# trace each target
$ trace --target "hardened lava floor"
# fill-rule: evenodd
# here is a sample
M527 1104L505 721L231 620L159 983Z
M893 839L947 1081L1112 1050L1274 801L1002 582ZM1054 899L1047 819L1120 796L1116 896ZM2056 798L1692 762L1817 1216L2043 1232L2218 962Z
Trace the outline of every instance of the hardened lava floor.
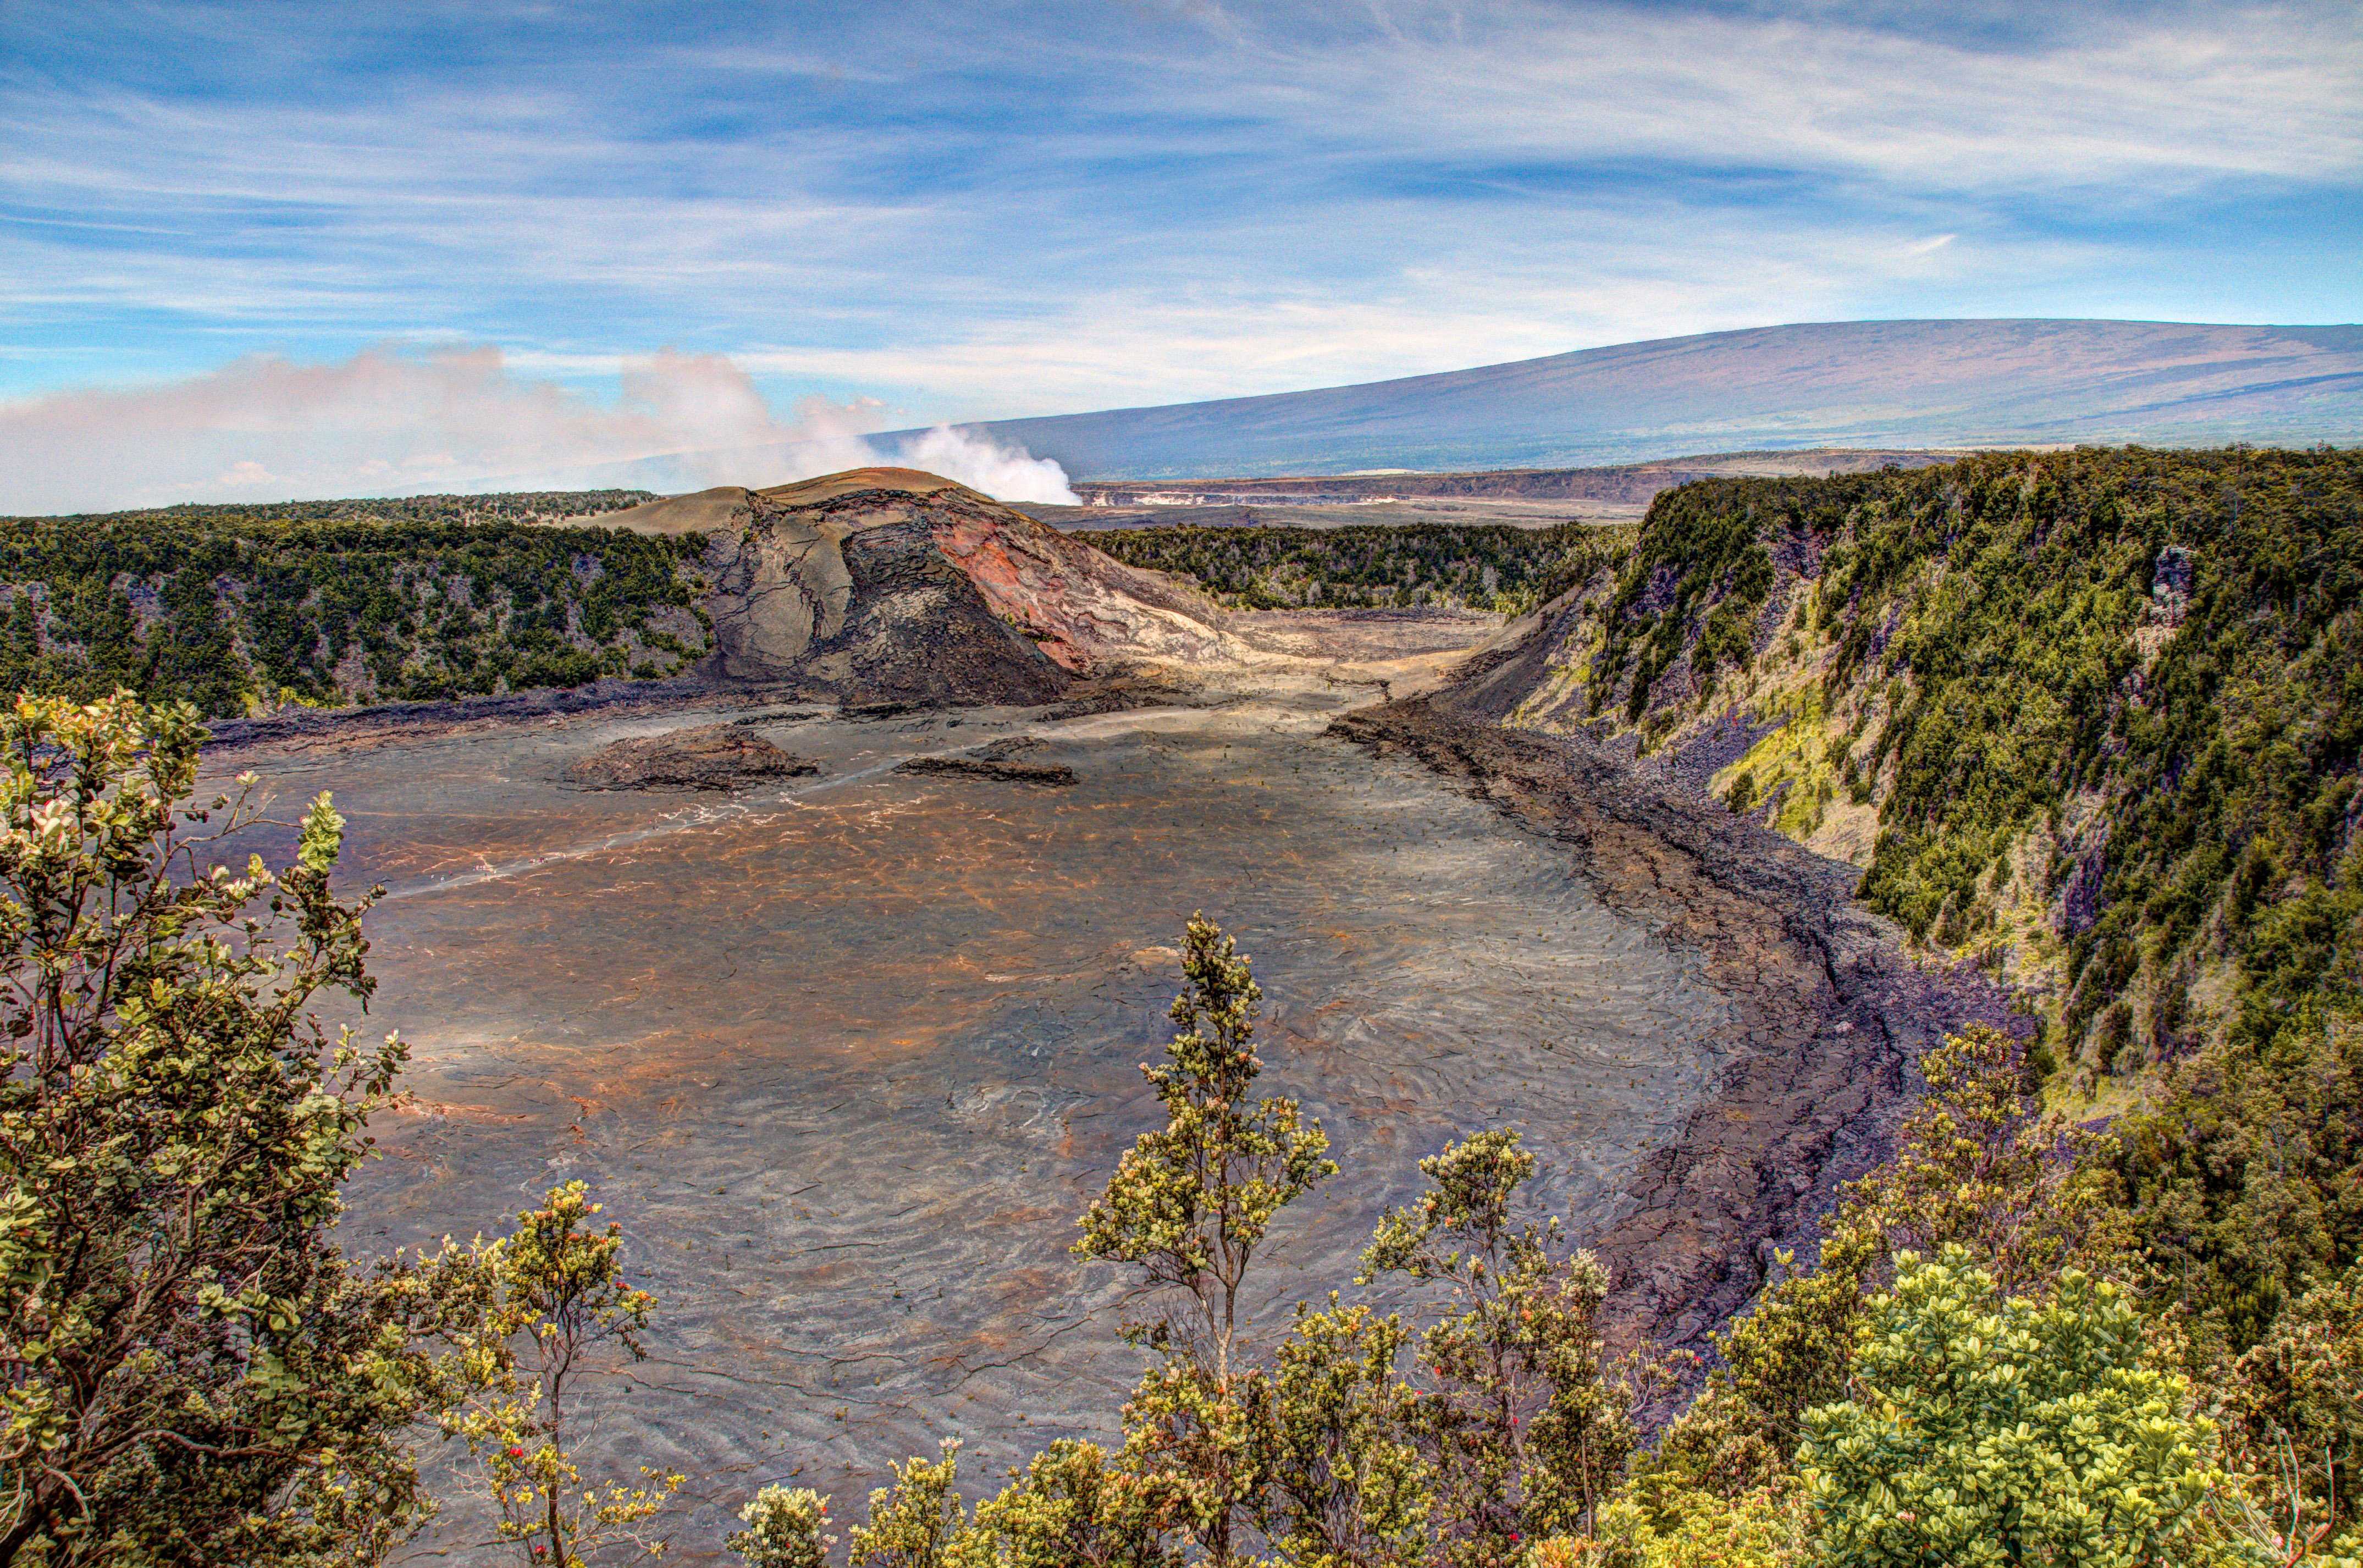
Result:
M285 806L327 787L349 822L347 873L390 888L369 924L381 989L371 1021L412 1041L414 1107L376 1126L383 1154L357 1182L345 1244L370 1252L498 1229L555 1182L583 1179L626 1229L631 1276L660 1299L649 1357L603 1394L596 1446L628 1477L643 1462L693 1476L675 1553L706 1559L755 1485L792 1476L833 1493L852 1515L888 1462L960 1437L971 1494L1058 1435L1104 1433L1142 1362L1118 1338L1130 1280L1069 1255L1077 1217L1157 1108L1137 1071L1167 1038L1181 929L1201 908L1237 936L1265 992L1262 1089L1298 1097L1327 1130L1343 1173L1289 1214L1260 1277L1263 1322L1349 1279L1381 1209L1417 1192L1416 1159L1466 1131L1514 1123L1543 1158L1540 1197L1580 1235L1603 1222L1638 1152L1672 1134L1714 1078L1728 1009L1692 954L1607 910L1576 874L1571 853L1406 762L1372 757L1321 732L1348 694L1306 681L1220 706L1153 708L1048 723L1015 711L775 718L761 732L826 773L733 795L569 794L553 782L566 762L607 740L746 711L484 728L433 739L225 757L259 773ZM1042 740L1025 759L1072 767L1072 788L893 773L894 762L1024 734ZM422 1548L474 1540L463 1502Z

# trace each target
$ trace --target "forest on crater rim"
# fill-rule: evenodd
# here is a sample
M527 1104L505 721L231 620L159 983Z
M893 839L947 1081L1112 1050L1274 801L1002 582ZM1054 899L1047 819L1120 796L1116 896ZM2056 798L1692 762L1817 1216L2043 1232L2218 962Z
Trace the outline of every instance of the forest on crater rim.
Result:
M2346 933L2363 917L2352 866L2363 729L2363 456L2335 451L2087 450L1983 455L1940 466L1828 477L1703 479L1661 493L1638 528L1457 526L1114 529L1090 541L1126 563L1186 575L1231 607L1452 607L1546 615L1551 672L1505 721L1618 740L1785 834L1862 867L1861 896L1930 948L1974 959L2031 998L2047 1019L2047 1051L2079 1069L2084 1088L2178 1053L2241 1016L2363 987ZM119 687L230 717L281 706L448 697L681 673L705 651L702 536L654 537L582 523L649 497L617 491L172 508L96 517L0 520L0 677L10 689L90 698Z
M2274 1019L2316 998L2348 1007L2363 991L2354 935L2363 913L2355 847L2363 730L2363 454L2337 451L2086 450L1983 455L1940 467L1806 479L1714 479L1659 496L1629 556L1554 606L1548 678L1525 694L1506 722L1611 739L1793 838L1862 866L1861 896L1930 948L1973 959L2025 993L2047 1020L2047 1050L2086 1086L2183 1054L2226 1028L2269 1036Z
M184 506L143 512L0 520L0 679L9 689L91 698L125 687L153 701L189 700L205 717L239 717L294 703L335 706L370 701L439 699L537 687L578 685L604 675L649 678L675 673L706 651L706 628L695 606L703 537L649 537L570 521L652 500L646 493L605 491L231 506Z

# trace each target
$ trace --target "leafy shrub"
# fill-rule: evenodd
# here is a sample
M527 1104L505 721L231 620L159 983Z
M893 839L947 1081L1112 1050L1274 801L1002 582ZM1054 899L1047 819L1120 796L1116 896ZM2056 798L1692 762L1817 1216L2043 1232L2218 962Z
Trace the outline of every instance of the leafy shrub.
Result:
M978 1505L973 1525L958 1536L945 1554L949 1568L1180 1568L1181 1553L1165 1540L1179 1521L1174 1490L1156 1478L1111 1462L1098 1444L1064 1439L1035 1457L1001 1494Z
M1921 1060L1927 1093L1904 1118L1891 1159L1843 1192L1813 1269L1796 1272L1770 1285L1719 1340L1724 1362L1666 1434L1644 1475L1651 1485L1711 1493L1731 1499L1780 1482L1788 1473L1807 1408L1839 1397L1869 1293L1880 1287L1898 1257L1959 1247L2014 1291L2043 1291L2067 1266L2122 1261L2131 1244L2105 1139L2041 1113L2021 1042L1992 1029L1975 1028L1946 1039Z
M550 1190L541 1206L519 1214L517 1229L507 1237L462 1248L449 1244L429 1263L483 1282L485 1309L460 1335L471 1374L466 1391L438 1416L444 1432L463 1441L480 1471L471 1487L499 1515L495 1539L514 1546L523 1568L573 1568L611 1549L639 1558L660 1555L665 1542L648 1529L686 1478L642 1467L640 1484L585 1482L577 1451L584 1430L582 1383L596 1353L612 1347L645 1360L642 1334L656 1300L621 1277L621 1227L611 1220L603 1233L585 1225L602 1211L577 1180Z
M1646 1505L1634 1496L1621 1496L1604 1510L1597 1533L1589 1537L1556 1537L1538 1543L1528 1558L1528 1568L1806 1568L1814 1562L1803 1511L1798 1498L1762 1488L1729 1501L1707 1493L1658 1494Z
M959 1441L945 1439L937 1462L914 1458L893 1467L893 1485L871 1492L867 1522L850 1530L848 1549L852 1568L947 1568L947 1552L966 1529L965 1510L956 1488Z
M0 1562L226 1562L268 1566L380 1559L429 1512L405 1433L434 1396L438 1371L421 1339L446 1325L456 1304L413 1270L356 1268L330 1241L342 1179L365 1158L364 1120L385 1101L406 1049L393 1036L372 1045L324 1035L309 1008L327 993L370 995L360 923L370 899L341 903L330 891L343 823L323 794L304 817L294 864L194 871L259 815L244 795L190 808L203 733L187 706L147 707L124 693L89 706L21 697L0 714L0 1452L8 1484L0 1504Z
M1325 1132L1291 1098L1248 1096L1262 1065L1250 1048L1261 994L1234 940L1200 914L1185 929L1182 965L1187 985L1168 1011L1178 1029L1160 1064L1141 1068L1170 1118L1165 1127L1141 1134L1082 1218L1075 1254L1135 1265L1174 1306L1157 1322L1126 1325L1126 1337L1160 1357L1126 1407L1128 1462L1165 1478L1187 1516L1187 1525L1216 1563L1228 1564L1267 1485L1273 1456L1270 1381L1249 1355L1237 1312L1240 1290L1279 1211L1337 1171Z
M2217 1394L2230 1448L2248 1485L2244 1491L2255 1503L2233 1513L2250 1536L2277 1538L2283 1551L2292 1542L2321 1549L2328 1555L2363 1559L2363 1512L2354 1490L2363 1480L2363 1263L2341 1276L2314 1284L2277 1316L2264 1338L2237 1360Z
M1341 1307L1334 1291L1325 1311L1299 1303L1291 1333L1278 1346L1271 1383L1269 1485L1252 1512L1257 1527L1285 1562L1354 1564L1359 1568L1414 1568L1429 1561L1435 1473L1417 1443L1421 1411L1396 1362L1412 1332L1394 1316L1380 1317L1367 1306Z
M1454 1306L1419 1339L1418 1362L1428 1374L1427 1391L1408 1407L1409 1427L1428 1457L1447 1562L1471 1567L1515 1558L1523 1543L1591 1528L1601 1504L1640 1441L1636 1411L1656 1386L1639 1367L1612 1367L1598 1323L1609 1280L1592 1254L1560 1245L1558 1221L1513 1225L1513 1200L1537 1166L1514 1129L1481 1132L1419 1162L1431 1185L1417 1206L1396 1210L1381 1222L1362 1262L1362 1283L1396 1272L1422 1283L1449 1283Z
M1822 1560L1832 1568L1885 1568L2047 1562L2090 1568L2133 1568L2184 1561L2178 1544L2195 1530L2211 1484L2212 1424L2188 1414L2188 1387L2143 1365L2144 1325L2121 1289L2070 1270L2047 1301L2000 1296L1992 1278L1956 1247L1933 1261L1905 1260L1892 1292L1875 1300L1848 1372L1853 1398L1808 1412L1799 1460L1818 1519Z
M729 1536L727 1545L753 1568L823 1568L837 1537L826 1533L828 1503L813 1489L766 1485L740 1510L739 1518L745 1529Z

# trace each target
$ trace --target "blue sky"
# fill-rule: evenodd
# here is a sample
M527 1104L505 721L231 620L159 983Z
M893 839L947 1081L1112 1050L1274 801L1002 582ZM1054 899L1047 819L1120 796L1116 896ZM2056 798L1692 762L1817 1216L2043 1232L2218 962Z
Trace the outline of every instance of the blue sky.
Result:
M1382 5L1048 4L155 6L11 0L0 6L0 398L62 441L66 411L218 405L235 382L261 470L274 473L272 419L319 419L287 378L338 373L390 399L451 397L444 361L468 355L477 395L597 421L608 442L755 439L817 396L873 427L1158 403L1383 378L1641 339L1803 319L2020 315L2283 322L2355 321L2363 271L2363 15L2351 3L2268 6Z

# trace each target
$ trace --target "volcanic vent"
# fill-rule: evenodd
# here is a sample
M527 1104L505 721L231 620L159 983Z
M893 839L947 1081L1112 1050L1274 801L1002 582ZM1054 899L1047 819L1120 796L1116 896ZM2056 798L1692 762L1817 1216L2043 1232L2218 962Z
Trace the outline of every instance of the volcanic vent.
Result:
M1253 656L1221 623L1224 613L1201 593L1162 574L1131 568L1059 531L939 476L909 469L866 468L758 491L727 486L613 514L601 522L650 532L706 532L708 591L701 604L715 629L707 671L723 678L796 684L815 698L857 702L1037 704L1058 697L1075 676L1139 661L1204 665Z

